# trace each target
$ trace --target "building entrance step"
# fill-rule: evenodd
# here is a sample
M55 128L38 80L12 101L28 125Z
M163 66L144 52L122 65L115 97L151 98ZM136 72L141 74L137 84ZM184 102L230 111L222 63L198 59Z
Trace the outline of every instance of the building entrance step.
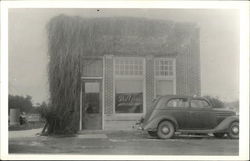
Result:
M105 130L82 130L77 133L79 134L105 134Z
M78 134L77 138L78 136L78 138L91 139L107 139L108 138L106 134L88 134L84 133L86 134L83 133L82 134Z

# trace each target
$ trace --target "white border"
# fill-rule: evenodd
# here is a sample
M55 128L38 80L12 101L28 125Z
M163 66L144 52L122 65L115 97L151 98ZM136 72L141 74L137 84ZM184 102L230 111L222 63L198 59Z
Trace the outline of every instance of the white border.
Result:
M86 159L91 160L95 159L108 160L121 159L132 160L165 160L167 159L186 160L248 160L249 156L249 89L249 2L245 1L244 2L230 1L195 1L191 2L187 1L153 1L129 1L125 2L119 1L66 1L13 1L1 2L1 74L1 150L1 159L19 159L23 160L32 159L58 159L62 160L71 159ZM119 155L120 156L113 155L8 155L8 130L7 115L8 99L8 8L180 8L193 9L197 8L210 9L240 9L240 88L240 128L246 130L241 130L239 143L240 147L239 156L153 156L147 155L148 156L137 155L129 156Z

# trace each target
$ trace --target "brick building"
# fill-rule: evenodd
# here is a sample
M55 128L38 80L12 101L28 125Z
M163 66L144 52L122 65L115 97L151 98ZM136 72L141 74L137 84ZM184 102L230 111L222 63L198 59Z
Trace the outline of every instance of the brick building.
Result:
M98 32L98 36L94 36L95 42L95 48L90 50L82 58L81 92L80 97L80 129L130 129L136 120L140 119L151 106L152 100L157 96L169 94L200 95L200 64L199 41L199 29L195 24L187 23L177 23L170 21L144 19L140 18L101 18L95 21L94 30ZM101 25L106 26L105 30L97 29Z

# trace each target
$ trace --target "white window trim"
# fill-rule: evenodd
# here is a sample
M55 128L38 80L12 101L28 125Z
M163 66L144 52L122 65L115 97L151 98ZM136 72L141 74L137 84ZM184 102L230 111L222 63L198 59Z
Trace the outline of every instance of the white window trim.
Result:
M153 66L154 76L154 98L156 98L156 82L159 80L172 80L173 82L173 93L175 96L176 92L176 58L159 57L158 57L156 58L154 58L154 66L153 64L154 68ZM157 60L161 59L170 60L173 62L173 75L171 76L156 76L155 65L155 60L159 59Z
M146 114L146 83L145 81L146 77L146 73L145 58L143 57L124 57L126 58L130 58L141 59L143 62L143 74L141 75L116 75L115 68L115 59L118 58L124 58L122 57L116 56L118 57L113 57L113 107L114 105L113 111L113 115L118 116L122 116L120 117L127 116L138 117L142 116ZM115 98L116 80L142 80L143 86L143 91L142 89L143 95L143 112L141 113L116 113L115 110Z

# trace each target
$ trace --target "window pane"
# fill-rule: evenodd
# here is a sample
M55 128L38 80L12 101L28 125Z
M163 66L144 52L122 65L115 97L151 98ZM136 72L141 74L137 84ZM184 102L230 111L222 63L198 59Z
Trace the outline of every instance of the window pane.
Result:
M118 113L142 113L143 111L143 81L139 80L116 80L115 91L115 112Z
M118 75L142 75L143 71L143 61L141 59L135 58L116 58L115 61L115 67L117 72L115 72L117 76ZM140 70L142 72L139 72ZM136 72L137 70L138 72Z
M192 101L191 99L191 107L198 108L202 108L210 106L209 105L207 102L208 101L203 100L200 100L196 99L198 100L193 99Z
M85 82L84 85L84 90L83 94L84 100L84 109L85 109L87 113L99 113L100 111L100 101L99 103L100 97L99 99L100 95L100 87L98 82Z
M95 82L86 82L85 85L85 93L99 93L99 83Z
M180 98L176 99L172 99L168 101L167 106L168 107L182 107L187 108L188 106L188 99L184 98Z
M163 77L173 76L174 69L173 66L173 60L165 58L157 58L159 59L155 59L155 66L154 68L156 76L162 76L160 77L164 76Z

